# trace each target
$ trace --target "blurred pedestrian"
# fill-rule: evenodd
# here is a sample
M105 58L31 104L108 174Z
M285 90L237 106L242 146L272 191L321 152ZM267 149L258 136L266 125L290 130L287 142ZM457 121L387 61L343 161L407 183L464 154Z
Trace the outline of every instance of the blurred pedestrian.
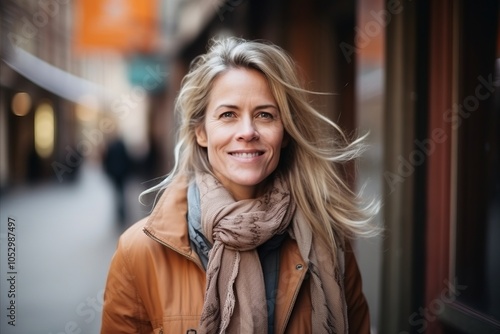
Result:
M367 224L378 208L378 203L360 206L359 200L336 171L345 163L357 157L363 149L361 138L349 143L335 124L323 116L308 103L307 91L300 87L293 60L280 48L271 44L228 38L213 42L208 52L196 58L183 81L176 105L181 121L174 169L165 180L151 191L162 190L162 195L151 215L128 229L121 237L108 274L102 322L102 333L370 333L369 311L363 294L360 274L349 240L359 235L370 235L375 231ZM330 138L332 131L322 132L325 127L338 132L338 138Z
M119 226L125 225L127 213L126 210L126 204L125 187L128 176L129 177L132 167L132 160L127 150L125 143L121 137L117 137L111 140L106 149L103 160L104 169L107 175L110 179L112 183L115 195L116 218Z

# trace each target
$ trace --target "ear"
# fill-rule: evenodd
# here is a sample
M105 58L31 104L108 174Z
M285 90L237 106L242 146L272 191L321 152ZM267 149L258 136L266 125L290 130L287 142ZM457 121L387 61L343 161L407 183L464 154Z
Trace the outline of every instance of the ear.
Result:
M196 127L195 132L197 143L202 147L207 147L207 137L205 129L203 125L201 125Z

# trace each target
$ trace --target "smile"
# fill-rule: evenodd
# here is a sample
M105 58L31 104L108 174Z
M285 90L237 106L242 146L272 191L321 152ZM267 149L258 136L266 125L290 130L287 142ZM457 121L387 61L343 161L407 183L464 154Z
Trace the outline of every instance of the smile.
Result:
M263 152L253 152L249 153L243 152L235 152L229 154L235 157L242 158L251 158L259 156L263 154Z

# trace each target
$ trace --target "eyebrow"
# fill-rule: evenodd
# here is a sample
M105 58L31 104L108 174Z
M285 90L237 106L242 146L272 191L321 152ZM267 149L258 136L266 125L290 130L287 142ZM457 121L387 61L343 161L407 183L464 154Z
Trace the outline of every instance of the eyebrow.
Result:
M256 110L265 109L269 108L273 108L277 110L279 110L279 109L276 105L272 104L263 104L265 105L260 105L253 109ZM214 109L216 110L220 108L239 109L238 106L229 104L222 104L218 106Z

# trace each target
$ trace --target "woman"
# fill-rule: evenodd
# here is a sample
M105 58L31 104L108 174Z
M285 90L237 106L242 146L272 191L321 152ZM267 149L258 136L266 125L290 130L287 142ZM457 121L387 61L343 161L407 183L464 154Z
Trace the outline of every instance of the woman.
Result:
M361 278L348 240L358 235L368 235L374 231L367 227L368 220L377 210L376 204L360 209L355 196L339 175L338 167L358 156L363 147L358 140L348 144L336 125L317 112L307 101L308 92L300 88L293 60L278 46L232 38L213 42L207 54L197 57L183 81L176 103L181 122L175 154L176 164L170 175L156 189L164 192L149 218L134 225L122 235L111 265L106 288L102 327L104 333L369 333L369 314L361 286ZM339 140L321 133L325 125L340 133Z

